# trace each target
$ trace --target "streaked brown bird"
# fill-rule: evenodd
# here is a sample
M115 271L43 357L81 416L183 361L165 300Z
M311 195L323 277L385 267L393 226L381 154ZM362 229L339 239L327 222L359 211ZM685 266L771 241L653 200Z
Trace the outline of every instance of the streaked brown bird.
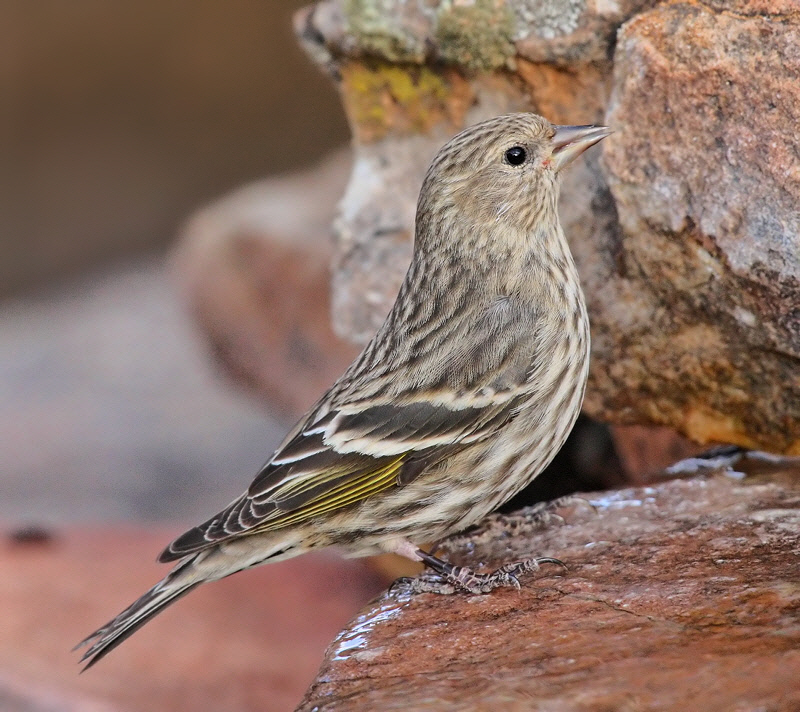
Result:
M438 577L411 580L411 591L486 593L499 586L519 585L517 577L551 558L512 563L486 575L452 565L418 548L414 542L436 541L472 525L513 496L545 468L563 444L580 410L589 364L589 324L578 276L557 213L560 170L611 132L604 126L555 126L533 113L499 116L462 131L441 149L427 172L418 201L413 259L393 308L381 328L352 365L288 435L245 492L220 513L174 540L159 557L161 562L178 562L162 581L80 644L91 644L83 659L91 666L161 610L197 586L260 564L283 560L319 547L336 546L352 557L392 551L431 567Z

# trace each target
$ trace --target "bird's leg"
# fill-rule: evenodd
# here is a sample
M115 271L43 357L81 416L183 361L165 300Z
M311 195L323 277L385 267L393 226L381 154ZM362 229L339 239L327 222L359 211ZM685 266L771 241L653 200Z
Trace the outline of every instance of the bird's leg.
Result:
M409 550L414 546L404 541L395 551L400 554L417 561L421 561L437 575L424 575L419 577L398 579L392 586L414 593L433 593L448 595L460 592L475 594L486 594L499 587L508 586L520 588L519 576L538 570L543 563L551 563L567 568L560 560L549 557L533 558L504 565L489 574L478 573L467 567L453 565L418 548Z

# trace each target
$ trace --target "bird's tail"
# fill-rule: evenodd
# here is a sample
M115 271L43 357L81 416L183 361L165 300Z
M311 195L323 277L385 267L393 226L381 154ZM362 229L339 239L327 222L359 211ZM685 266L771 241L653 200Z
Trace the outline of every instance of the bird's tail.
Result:
M180 598L205 581L205 577L199 576L195 570L194 557L184 561L171 571L167 576L118 615L78 644L75 649L88 645L90 646L81 658L81 662L88 661L83 670L91 667L166 607Z

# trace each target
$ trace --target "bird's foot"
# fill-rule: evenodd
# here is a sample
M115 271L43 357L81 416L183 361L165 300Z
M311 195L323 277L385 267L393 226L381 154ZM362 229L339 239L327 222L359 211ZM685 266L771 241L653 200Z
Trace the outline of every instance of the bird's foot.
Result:
M519 579L522 575L539 570L541 564L550 563L567 568L560 560L549 557L533 558L504 565L489 574L478 573L467 567L454 565L420 550L418 554L423 561L435 574L424 574L420 577L399 579L392 586L392 591L415 593L434 593L442 595L450 595L455 593L486 594L500 587L513 587L519 589L521 585Z

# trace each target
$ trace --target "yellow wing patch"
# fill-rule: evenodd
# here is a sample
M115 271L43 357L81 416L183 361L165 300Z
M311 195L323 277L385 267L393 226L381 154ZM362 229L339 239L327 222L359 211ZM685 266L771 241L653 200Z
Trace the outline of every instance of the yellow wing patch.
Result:
M397 475L406 457L404 453L376 470L366 470L325 491L296 510L282 513L278 510L248 533L257 533L273 530L297 523L327 512L341 508L390 488L397 484ZM334 471L321 478L315 477L310 483L308 478L281 488L280 496L296 495L309 488L334 479L343 473Z

